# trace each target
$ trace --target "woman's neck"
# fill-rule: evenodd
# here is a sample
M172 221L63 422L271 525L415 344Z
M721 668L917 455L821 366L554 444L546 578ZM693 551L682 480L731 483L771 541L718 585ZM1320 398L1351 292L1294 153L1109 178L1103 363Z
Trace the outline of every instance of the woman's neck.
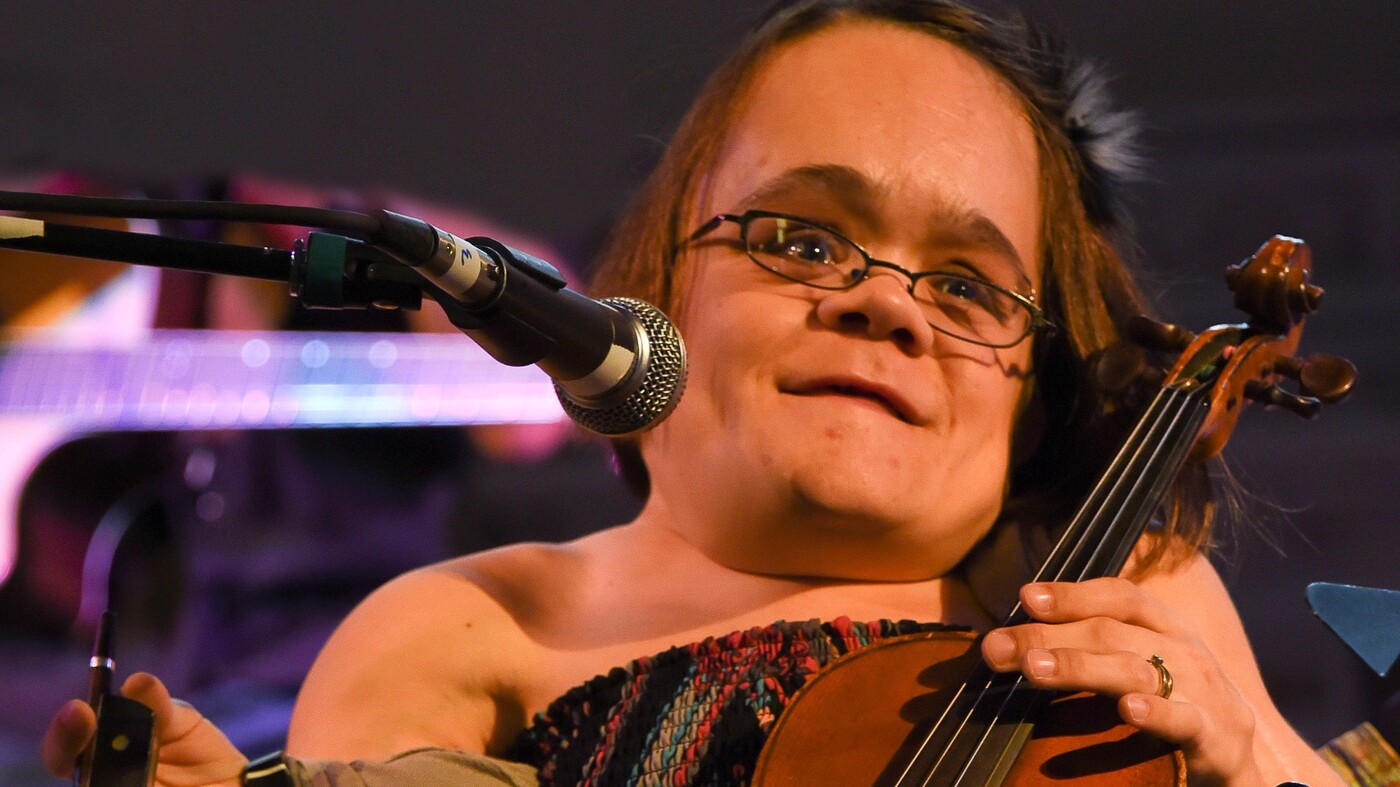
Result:
M745 500L721 501L691 489L681 498L683 505L671 506L664 492L655 489L634 525L675 538L675 548L693 553L709 564L744 574L808 583L906 583L936 580L950 574L988 529L976 523L950 529L949 524L878 519L850 512L817 508L800 499L775 500L759 493Z

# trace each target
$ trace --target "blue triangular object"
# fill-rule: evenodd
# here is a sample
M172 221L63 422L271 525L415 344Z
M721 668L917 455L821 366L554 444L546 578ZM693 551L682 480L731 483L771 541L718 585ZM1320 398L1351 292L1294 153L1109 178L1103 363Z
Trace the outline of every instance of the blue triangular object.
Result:
M1307 598L1315 613L1346 644L1381 677L1385 677L1400 657L1400 591L1318 582L1309 585L1306 590Z

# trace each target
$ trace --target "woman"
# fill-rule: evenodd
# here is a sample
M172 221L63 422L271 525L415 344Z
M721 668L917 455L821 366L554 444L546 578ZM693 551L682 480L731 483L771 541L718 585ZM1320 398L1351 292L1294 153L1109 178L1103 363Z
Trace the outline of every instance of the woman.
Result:
M1139 302L1111 241L1121 228L1111 200L1112 162L1100 155L1118 121L1093 103L1092 84L1022 28L1002 28L944 2L805 2L777 10L710 82L614 240L598 289L657 301L675 317L690 347L690 386L673 416L620 453L647 501L634 522L561 546L525 545L474 555L403 576L369 597L330 640L304 685L287 742L292 756L322 760L381 760L415 750L392 766L363 766L392 783L395 768L495 767L498 777L557 782L743 783L784 695L835 653L924 626L886 621L929 621L986 631L980 653L996 671L1022 671L1034 685L1113 695L1125 721L1181 747L1193 780L1203 784L1336 783L1271 705L1224 587L1199 551L1210 535L1201 473L1181 478L1168 499L1169 521L1137 550L1125 578L1019 588L1036 624L994 628L1024 575L1022 555L1062 516L1103 452L1093 450L1110 408L1080 382L1085 357L1112 342ZM165 718L161 781L235 784L244 759L191 709L173 707L152 678L129 685ZM80 702L63 709L46 744L46 761L60 773L92 726ZM523 770L457 753L505 755L528 764ZM681 739L659 744L655 728Z

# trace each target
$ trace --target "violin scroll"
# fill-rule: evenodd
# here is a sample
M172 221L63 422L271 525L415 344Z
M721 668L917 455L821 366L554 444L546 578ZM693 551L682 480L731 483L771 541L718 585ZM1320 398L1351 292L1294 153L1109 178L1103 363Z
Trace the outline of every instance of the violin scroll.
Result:
M1296 356L1304 321L1321 304L1323 289L1311 283L1311 252L1302 240L1275 235L1245 262L1227 268L1225 280L1235 296L1235 305L1249 315L1247 323L1218 325L1197 334L1139 316L1125 327L1125 335L1150 349L1179 355L1161 387L1200 392L1210 399L1209 414L1200 428L1192 454L1197 461L1217 453L1228 439L1244 404L1250 400L1281 408L1306 418L1315 417L1323 405L1341 401L1352 391L1356 371L1349 361L1334 356L1316 355L1301 359ZM1096 368L1101 381L1121 385L1129 373L1143 379L1145 365L1116 361ZM1295 381L1297 390L1287 390L1279 383L1285 379ZM1131 358L1132 354L1117 350L1105 356Z
M1227 268L1225 277L1228 288L1235 294L1235 306L1250 316L1250 324L1257 329L1281 334L1287 332L1320 306L1324 291L1311 283L1311 252L1306 243L1299 239L1276 235L1268 240L1248 260Z

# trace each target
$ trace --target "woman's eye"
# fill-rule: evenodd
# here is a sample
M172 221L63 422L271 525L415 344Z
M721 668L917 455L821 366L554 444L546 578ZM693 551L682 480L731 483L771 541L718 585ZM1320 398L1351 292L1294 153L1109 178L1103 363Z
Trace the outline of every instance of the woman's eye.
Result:
M817 233L789 236L784 255L805 262L822 264L835 262L833 245L828 237Z
M973 297L970 285L966 282L955 280L945 280L936 287L942 293L956 298L965 299Z
M929 277L927 286L933 290L936 298L943 301L954 300L977 308L1001 319L1008 311L1007 297L989 285L975 280L952 276Z
M790 232L776 233L766 239L758 245L758 250L763 253L790 260L813 264L827 264L836 262L836 247L831 238L823 233L805 231L800 233Z
M933 282L934 288L940 293L957 299L981 302L987 299L987 288L972 281L955 278L941 278Z

